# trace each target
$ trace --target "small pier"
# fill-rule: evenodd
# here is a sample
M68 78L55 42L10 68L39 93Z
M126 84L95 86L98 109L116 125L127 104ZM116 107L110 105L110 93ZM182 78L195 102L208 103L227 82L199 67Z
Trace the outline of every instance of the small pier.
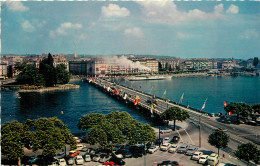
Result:
M146 93L138 90L111 82L107 79L95 78L90 78L86 80L89 84L99 89L110 96L118 100L132 105L135 109L145 111L143 112L149 114L152 116L158 116L166 110L171 107L178 107L187 111L193 114L201 115L199 114L204 113L206 112L199 112L201 111L190 107L187 108L187 106L155 96Z

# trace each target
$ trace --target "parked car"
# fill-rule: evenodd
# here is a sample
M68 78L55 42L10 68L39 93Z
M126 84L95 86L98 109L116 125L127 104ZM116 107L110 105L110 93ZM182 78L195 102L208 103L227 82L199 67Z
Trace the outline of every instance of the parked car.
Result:
M64 158L60 158L62 159L58 159L58 164L61 166L66 166L66 162Z
M162 134L167 133L171 133L172 131L172 129L167 128L165 129L160 130L161 135Z
M256 126L258 125L256 121L247 121L246 124Z
M103 163L110 160L110 156L106 155L105 155L101 156L101 157L99 161L101 163Z
M98 162L100 159L100 154L95 154L92 160L96 162Z
M183 144L178 148L177 152L180 153L186 153L187 149L188 151L189 145L185 144Z
M29 160L26 162L29 164L34 164L40 159L36 156L30 156Z
M121 154L122 154L124 158L131 158L132 156L132 154L129 149L121 149L119 150Z
M81 155L77 155L75 158L75 163L78 165L83 165L84 163L83 157Z
M160 146L163 142L163 138L159 138L161 139L156 139L155 144L155 145L159 145Z
M174 144L175 145L171 145L171 146L168 150L169 153L175 153L177 151L178 147L178 145Z
M67 160L67 164L69 165L73 165L74 163L74 158L72 157L68 157Z
M57 161L48 161L47 164L49 166L57 166L58 165ZM66 161L64 159L65 163L66 165Z
M206 163L207 165L212 166L216 166L219 162L219 155L215 153L212 153L208 158L208 159Z
M170 137L165 137L163 141L165 143L170 143L171 139L170 141Z
M160 149L162 151L166 151L170 148L171 144L169 143L163 143L163 144Z
M88 154L84 155L83 157L86 162L90 162L91 160L91 156Z
M81 141L82 140L77 137L72 137L75 139L76 143L80 143Z
M83 144L77 144L77 149L75 150L82 150L83 148Z
M116 164L112 161L107 161L102 164L105 165L114 166Z
M58 153L55 157L54 155L54 159L57 159L55 160L60 159L65 157L65 153L63 152Z
M79 154L79 152L77 151L69 151L69 155L66 157L71 158L73 158Z
M199 160L199 158L204 154L201 152L197 151L196 153L195 151L191 158L193 160L197 160L195 161Z
M148 150L148 153L152 153L156 152L159 148L160 147L156 145L152 145Z
M177 144L179 142L180 138L179 136L174 136L170 142L172 144Z
M195 153L193 152L196 152L198 149L198 147L193 145L191 145L188 149L186 153L186 155L191 156Z
M203 155L199 158L198 163L201 164L205 164L208 158L208 155Z
M110 161L112 161L116 164L121 165L125 165L125 163L122 159L118 158L117 157L114 152L113 154L112 152Z
M88 152L88 148L87 147L83 147L81 150L81 151L86 152Z

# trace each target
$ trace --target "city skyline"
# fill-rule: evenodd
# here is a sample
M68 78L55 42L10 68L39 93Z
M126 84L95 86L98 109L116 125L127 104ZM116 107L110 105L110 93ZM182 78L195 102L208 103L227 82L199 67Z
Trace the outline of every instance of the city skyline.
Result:
M95 55L133 54L150 55L161 55L184 58L226 58L247 59L254 57L259 57L260 31L260 2L224 2L220 1L206 2L183 2L161 1L142 1L130 2L116 1L74 2L9 2L2 2L1 13L1 34L2 38L1 43L1 54L40 54L49 52L62 53L67 54L76 52L80 54Z

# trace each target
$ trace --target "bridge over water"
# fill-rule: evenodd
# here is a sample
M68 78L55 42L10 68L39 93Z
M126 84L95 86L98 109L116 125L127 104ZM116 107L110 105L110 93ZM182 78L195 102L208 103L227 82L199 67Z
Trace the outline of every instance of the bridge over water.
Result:
M139 101L136 105L137 110L143 110L147 113L151 115L158 116L167 109L171 107L178 107L189 112L190 116L189 120L191 120L194 124L198 125L199 119L201 119L201 126L211 129L212 131L219 128L222 128L226 130L234 144L235 145L243 143L251 142L255 144L260 148L259 135L260 137L260 126L255 126L255 127L247 125L239 125L227 124L219 121L209 116L204 112L190 107L188 109L187 106L179 104L173 101L169 101L162 98L151 95L135 89L114 83L113 83L108 80L97 78L92 78L90 84L98 88L110 96L122 101L127 102L134 105L134 101L137 96ZM151 113L151 104L150 102L154 97L159 104L153 104L154 108ZM233 154L234 149L238 146L234 146L231 151L229 148L228 152ZM114 88L116 89L117 93L114 93ZM128 95L125 99L125 92Z

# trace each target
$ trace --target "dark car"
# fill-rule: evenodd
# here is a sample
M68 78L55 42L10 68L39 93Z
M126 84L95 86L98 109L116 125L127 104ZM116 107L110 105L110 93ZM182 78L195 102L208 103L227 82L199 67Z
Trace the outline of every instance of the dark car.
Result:
M180 138L179 136L174 136L170 142L172 145L173 143L176 144L179 142Z
M112 152L110 161L112 161L117 164L120 165L125 165L125 161L124 161L116 156L114 152L113 154Z
M172 161L166 160L167 161L163 161L162 163L157 164L157 166L166 166L164 165L169 166L177 166L180 164L176 161Z
M163 138L159 138L161 139L156 139L155 144L155 145L159 145L160 146L163 142Z

